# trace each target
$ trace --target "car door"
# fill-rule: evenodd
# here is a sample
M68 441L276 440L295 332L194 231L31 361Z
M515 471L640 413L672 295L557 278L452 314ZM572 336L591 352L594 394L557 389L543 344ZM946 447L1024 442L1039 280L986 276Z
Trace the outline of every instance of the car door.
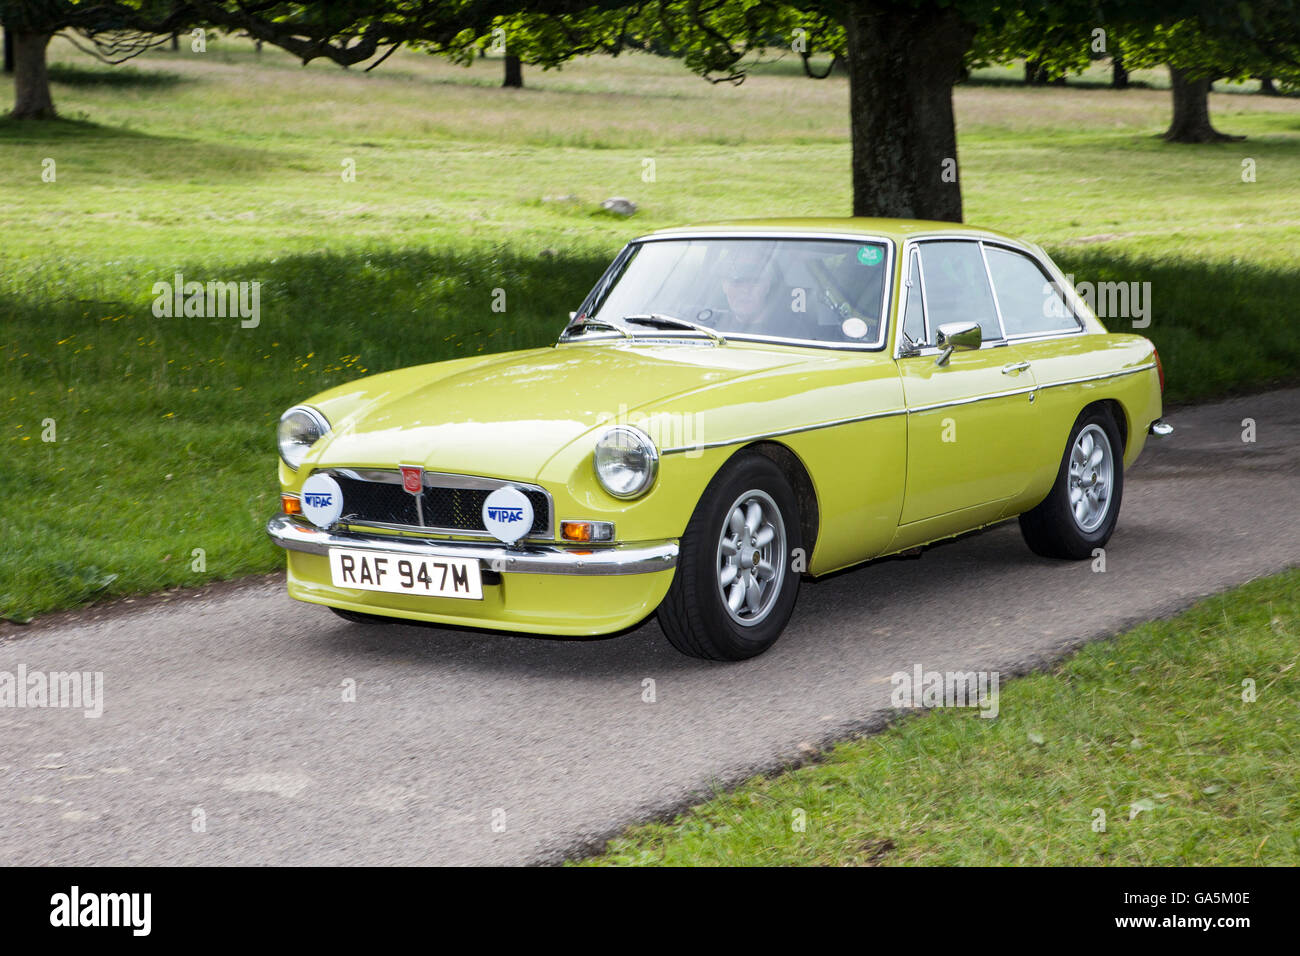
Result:
M954 238L919 241L908 246L898 363L908 415L908 443L906 487L900 525L930 522L941 527L920 530L920 540L975 526L1000 514L1004 503L1023 490L1033 466L1033 451L1024 444L1035 415L1035 380L1019 347L1007 343L979 240ZM958 321L977 321L984 341L979 349L953 351L942 365L935 341L939 326Z

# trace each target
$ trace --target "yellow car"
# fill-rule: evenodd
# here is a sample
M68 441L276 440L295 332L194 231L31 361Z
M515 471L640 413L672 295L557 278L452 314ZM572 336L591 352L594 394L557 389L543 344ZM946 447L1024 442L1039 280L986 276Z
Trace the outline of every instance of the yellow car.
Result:
M656 611L665 635L684 654L739 661L774 644L793 612L802 575L815 577L1018 516L1028 546L1043 556L1082 560L1107 543L1118 518L1125 474L1151 434L1171 431L1160 419L1163 375L1153 343L1138 335L1109 333L1039 247L996 232L947 223L856 218L746 221L661 230L628 243L550 347L460 359L379 374L326 391L284 413L279 425L283 511L268 523L269 536L288 551L288 593L354 620L406 620L560 635L602 635L634 626Z

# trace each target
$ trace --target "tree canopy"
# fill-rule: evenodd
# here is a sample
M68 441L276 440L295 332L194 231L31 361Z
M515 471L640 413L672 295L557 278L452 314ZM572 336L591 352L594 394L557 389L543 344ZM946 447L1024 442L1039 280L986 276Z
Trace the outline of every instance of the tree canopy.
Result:
M812 65L819 54L843 65L848 74L854 214L956 220L963 217L951 89L972 65L1028 55L1062 73L1087 64L1098 31L1122 48L1128 65L1170 64L1177 106L1180 88L1194 99L1213 77L1289 73L1300 61L1300 2L1292 0L1024 0L333 0L329 3L223 0L0 0L0 17L20 40L15 115L48 115L54 105L31 98L50 33L69 28L105 38L118 32L143 37L201 23L273 44L308 62L322 57L341 65L375 67L402 44L463 59L497 39L520 61L551 67L583 53L647 49L678 55L688 68L713 81L740 82L756 54L778 49L799 55L809 76L822 75Z

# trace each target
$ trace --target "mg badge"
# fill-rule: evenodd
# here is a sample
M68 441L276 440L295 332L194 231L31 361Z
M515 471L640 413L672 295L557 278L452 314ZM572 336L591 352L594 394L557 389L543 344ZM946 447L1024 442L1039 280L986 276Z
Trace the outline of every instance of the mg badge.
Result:
M324 473L315 473L308 477L302 486L300 498L304 515L315 525L321 528L327 528L337 522L342 513L343 499L341 488L334 478Z
M534 518L533 508L528 498L515 487L507 485L498 488L487 496L482 507L482 517L486 530L507 544L513 544L528 533L532 526Z
M424 470L422 466L414 465L400 465L400 470L402 477L402 482L404 490L413 495L421 494L423 487L423 476Z

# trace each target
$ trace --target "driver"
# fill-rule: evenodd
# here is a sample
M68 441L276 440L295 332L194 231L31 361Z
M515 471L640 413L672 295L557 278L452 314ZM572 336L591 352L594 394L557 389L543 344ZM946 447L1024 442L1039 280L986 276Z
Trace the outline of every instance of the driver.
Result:
M767 242L742 242L721 259L722 288L732 315L724 331L789 337L791 333L791 308L782 295L785 286L779 269L772 257L775 248Z

